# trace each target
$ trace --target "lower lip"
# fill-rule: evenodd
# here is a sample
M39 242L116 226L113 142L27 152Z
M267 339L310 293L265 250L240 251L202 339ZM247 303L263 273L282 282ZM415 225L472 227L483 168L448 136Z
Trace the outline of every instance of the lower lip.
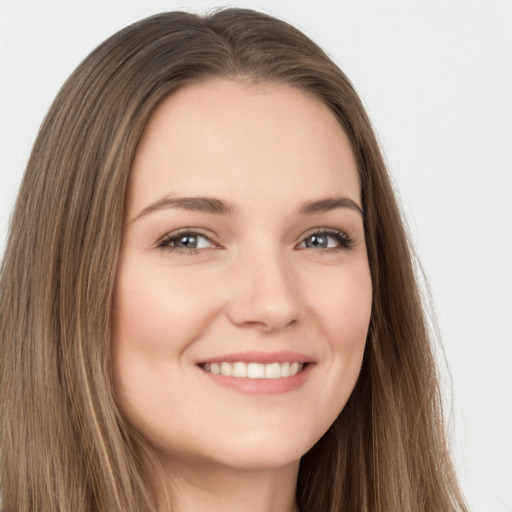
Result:
M207 377L211 379L215 383L235 391L247 394L262 395L274 395L286 393L297 389L304 384L310 375L313 364L308 362L300 372L293 376L270 379L264 378L260 379L256 379L236 377L229 377L215 374L206 371L198 366L199 370Z

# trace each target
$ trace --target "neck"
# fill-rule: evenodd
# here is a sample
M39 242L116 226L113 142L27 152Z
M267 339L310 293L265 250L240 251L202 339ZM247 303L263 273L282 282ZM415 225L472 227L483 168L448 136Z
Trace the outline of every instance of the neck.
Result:
M164 480L172 505L172 510L178 512L196 512L200 510L207 510L211 512L286 512L298 512L295 495L299 462L294 462L284 467L259 469L243 469L220 466L214 463L190 464L173 462L165 472ZM169 508L162 495L160 512L168 512Z

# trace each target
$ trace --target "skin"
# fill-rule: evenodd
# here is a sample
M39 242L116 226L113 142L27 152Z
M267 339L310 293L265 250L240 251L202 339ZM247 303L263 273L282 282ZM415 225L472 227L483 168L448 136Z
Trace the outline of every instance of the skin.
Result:
M295 489L300 458L322 436L339 414L353 389L360 370L371 311L372 292L361 211L347 206L300 214L299 209L309 201L335 197L346 197L361 207L359 179L349 141L331 111L316 99L287 85L265 84L254 85L223 80L185 86L168 98L154 111L137 150L130 179L127 214L117 282L112 345L116 388L120 406L128 421L146 438L161 461L178 510L285 512L296 510ZM267 352L290 350L308 355L312 359L306 381L295 390L274 394L249 394L218 385L196 363L216 356L251 350ZM237 214L199 212L157 203L164 198L210 196L231 203ZM199 249L177 247L176 230L199 231ZM331 234L311 238L312 230L337 229L353 241L347 249Z

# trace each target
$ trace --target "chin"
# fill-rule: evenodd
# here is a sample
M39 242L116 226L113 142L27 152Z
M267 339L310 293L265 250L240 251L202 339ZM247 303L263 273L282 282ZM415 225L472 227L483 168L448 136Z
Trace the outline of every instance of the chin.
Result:
M285 451L278 453L271 453L270 451L256 450L257 451L242 452L230 454L225 454L221 459L215 459L215 461L224 466L238 470L257 471L268 469L276 469L289 466L294 464L298 464L303 454L301 451Z
M305 439L304 436L297 437L291 436L286 437L273 435L270 433L266 435L251 435L250 438L244 435L244 439L234 440L216 446L217 450L213 459L224 465L239 469L254 470L269 469L282 467L299 462L301 458L314 444L316 440Z

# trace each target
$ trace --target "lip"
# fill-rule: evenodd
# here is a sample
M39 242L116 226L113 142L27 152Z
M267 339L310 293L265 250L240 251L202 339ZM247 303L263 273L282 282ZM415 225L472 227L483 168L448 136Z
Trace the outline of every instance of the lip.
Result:
M275 395L287 393L297 389L303 385L309 377L312 369L315 365L314 359L310 356L291 351L266 352L256 351L233 353L217 356L198 361L197 366L202 375L211 382L236 392L252 395ZM305 363L303 368L300 372L293 376L274 379L267 378L255 379L239 377L229 377L213 374L203 369L200 365L207 363L234 362L255 362L263 364L269 364L275 362L294 362Z
M277 351L273 352L255 351L243 351L245 352L232 353L219 356L210 357L197 361L196 364L228 362L247 362L245 363L254 362L264 364L269 364L275 362L283 363L288 362L311 363L315 362L313 357L293 351Z

